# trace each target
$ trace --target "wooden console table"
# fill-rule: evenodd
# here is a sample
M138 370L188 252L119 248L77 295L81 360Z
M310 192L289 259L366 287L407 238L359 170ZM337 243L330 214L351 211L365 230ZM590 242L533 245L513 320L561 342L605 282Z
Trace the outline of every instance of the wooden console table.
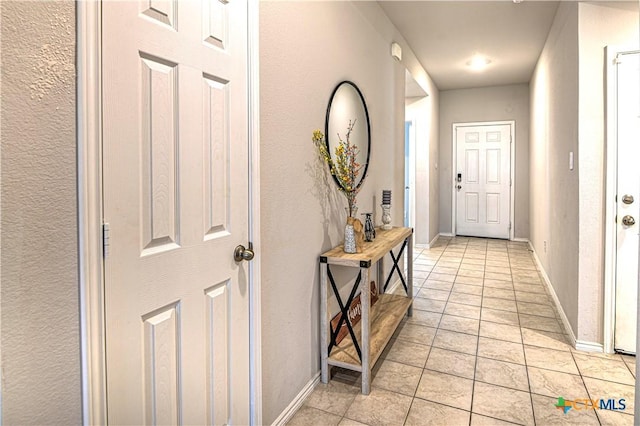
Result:
M413 228L394 227L390 230L376 229L376 237L373 242L365 242L362 253L350 254L344 253L342 245L336 247L320 256L321 271L320 294L321 308L321 379L324 384L329 381L329 365L336 366L361 372L362 394L369 394L372 369L405 314L412 316L413 276ZM347 301L343 304L329 265L335 265L359 268L359 273ZM343 320L333 329L330 325L328 306L328 292L326 287L330 284L341 311ZM354 329L349 319L348 311L359 287L360 291L361 316L359 329ZM370 293L369 282L371 265L378 263L377 281L379 298L376 304L370 308ZM394 271L398 272L407 296L384 293L393 275ZM383 258L389 252L394 264L383 286ZM335 343L337 334L344 320L350 333L339 344ZM407 278L405 282L402 269L398 263L407 247ZM396 257L393 252L393 248L403 244Z

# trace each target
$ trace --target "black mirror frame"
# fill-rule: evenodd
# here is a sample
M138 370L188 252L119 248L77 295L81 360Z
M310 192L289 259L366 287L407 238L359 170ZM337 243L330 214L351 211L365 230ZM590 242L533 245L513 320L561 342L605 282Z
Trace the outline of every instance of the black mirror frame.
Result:
M371 139L370 122L367 105L361 91L356 84L348 80L343 80L334 89L332 93L328 104L325 121L325 143L327 151L332 156L329 143L329 120L332 102L337 91L343 84L351 85L356 91L359 96L363 106L366 119L367 137L367 156L363 171L361 178L354 191L358 191L366 178L370 159L371 145ZM344 189L336 176L332 173L333 178L338 187Z

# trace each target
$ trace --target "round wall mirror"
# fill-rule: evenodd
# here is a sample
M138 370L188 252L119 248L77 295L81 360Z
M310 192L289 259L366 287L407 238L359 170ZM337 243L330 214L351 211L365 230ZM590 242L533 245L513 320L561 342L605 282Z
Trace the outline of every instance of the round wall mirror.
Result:
M340 138L345 141L350 123L354 123L349 140L351 145L355 145L359 151L356 161L363 166L355 184L355 190L359 189L366 176L370 157L370 126L368 112L364 98L358 87L353 82L343 81L337 85L332 94L328 105L325 124L325 138L328 151L335 162L335 149L340 144ZM337 177L333 175L334 180L338 186L342 186Z

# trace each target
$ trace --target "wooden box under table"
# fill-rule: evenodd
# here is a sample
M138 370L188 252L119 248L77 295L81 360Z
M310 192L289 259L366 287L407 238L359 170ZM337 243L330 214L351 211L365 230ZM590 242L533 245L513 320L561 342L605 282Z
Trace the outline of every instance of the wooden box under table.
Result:
M369 394L372 368L406 313L411 316L412 312L413 252L413 228L395 227L389 230L376 229L376 238L371 242L365 242L362 253L349 254L343 252L342 245L336 247L320 256L321 272L321 308L321 381L327 384L329 377L329 365L362 372L362 394ZM329 325L328 298L327 286L331 284L334 294L338 300L343 316L348 318L347 311L351 302L342 303L330 270L330 265L359 268L360 274L354 285L360 288L353 288L350 295L354 296L357 289L361 290L360 297L361 314L360 327L351 327L350 333L337 345L332 338L333 330ZM394 264L386 281L388 283L395 270L398 272L406 290L406 296L391 294L385 294L382 279L384 257L389 252ZM378 273L379 299L375 305L370 308L370 292L368 286L370 278L370 267L378 263ZM402 265L397 264L401 260L405 246L407 250L407 276L405 282L402 272ZM396 257L392 250L401 244L402 246Z

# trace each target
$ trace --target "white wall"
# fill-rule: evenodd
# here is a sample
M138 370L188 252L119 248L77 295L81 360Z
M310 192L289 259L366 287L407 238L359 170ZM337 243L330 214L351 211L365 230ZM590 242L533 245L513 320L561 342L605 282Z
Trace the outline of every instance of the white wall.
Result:
M440 150L439 139L439 131L440 127L439 118L440 114L439 105L439 100L440 96L434 84L434 92L437 96L431 100L431 123L429 139L429 196L429 218L430 222L429 229L429 242L433 241L439 234L440 214L440 208L439 210L441 188L440 184L439 163L439 154Z
M531 81L531 157L530 162L531 180L531 241L556 292L577 340L582 343L603 344L603 312L604 170L604 46L611 44L635 44L638 37L638 17L637 4L607 3L592 4L561 2L551 30ZM575 152L575 170L569 170L569 152Z
M491 121L515 120L515 221L514 225L516 238L529 238L529 89L528 84L511 85L469 89L440 91L439 142L439 172L440 184L439 215L440 221L439 231L443 233L451 233L453 171L452 170L453 152L452 129L453 123Z
M2 152L1 169L1 278L2 419L5 424L81 424L77 255L75 101L75 4L71 0L52 2L0 2L2 67L0 147Z
M426 137L428 147L428 156L424 151L427 146L419 143L417 147L417 155L424 159L428 157L428 169L423 165L422 175L416 177L416 243L427 243L433 240L439 233L439 197L440 189L438 168L439 152L439 90L403 37L391 23L386 15L375 2L367 1L355 1L354 5L382 36L386 40L392 40L401 45L402 49L402 63L407 70L428 96L421 107L427 116L421 129L428 129ZM429 210L428 217L429 223L427 228L426 224L420 223L424 218L420 214L426 206ZM425 187L428 183L428 198ZM424 231L428 228L428 236Z
M576 160L574 171L568 169L569 152L573 151L576 159L578 156L578 3L562 2L559 7L544 48L531 81L531 161L530 165L531 199L530 204L531 242L543 265L574 331L576 330L578 317L578 169L581 163Z
M431 130L433 126L431 113L432 101L429 97L424 97L418 100L412 100L406 106L406 120L413 122L416 143L416 147L414 159L415 163L415 195L414 200L415 204L414 239L416 244L427 244L431 241L438 230L431 227L430 208L433 198L437 199L431 192L430 180L431 176L430 170L434 169L433 161L430 156Z
M390 55L391 40L402 42L405 55L410 57L408 48L375 2L261 2L260 9L261 169L262 309L263 423L271 423L319 370L319 254L340 243L345 219L343 197L333 188L333 182L323 182L323 174L317 169L316 154L310 139L313 129L323 129L327 103L333 89L341 80L350 79L359 86L368 105L372 136L371 159L368 176L358 197L359 212L375 211L379 222L381 189L393 189L393 223L401 226L403 219L404 158L404 78L406 65L421 85L428 77L417 63L397 63Z

